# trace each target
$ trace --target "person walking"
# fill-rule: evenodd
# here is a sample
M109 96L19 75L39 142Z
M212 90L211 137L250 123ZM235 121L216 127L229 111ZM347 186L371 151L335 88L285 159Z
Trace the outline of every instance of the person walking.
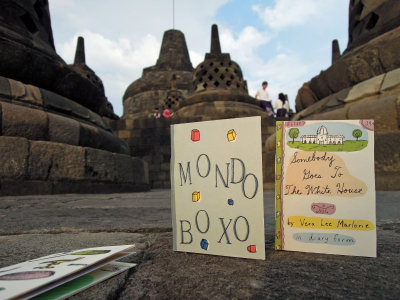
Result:
M268 83L269 82L265 81L263 82L262 83L262 88L259 88L256 93L255 98L260 101L261 105L265 112L267 112L268 116L274 116L274 111L268 91L267 92Z

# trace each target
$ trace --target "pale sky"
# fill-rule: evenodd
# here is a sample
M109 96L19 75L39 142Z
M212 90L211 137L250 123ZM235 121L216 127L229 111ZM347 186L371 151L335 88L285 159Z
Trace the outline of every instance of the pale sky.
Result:
M279 92L288 94L291 107L293 108L298 89L307 81L331 65L331 41L338 38L341 51L345 50L347 43L348 15L349 0L179 0L175 0L175 29L181 30L185 36L194 69L204 58L205 53L209 52L211 25L215 23L219 28L222 52L231 53L231 58L241 66L245 80L247 80L250 95L254 96L262 81L267 80L271 99L276 100ZM173 27L172 0L49 0L53 32L57 53L68 63L73 63L77 36L85 37L86 62L103 81L107 97L113 105L115 113L121 116L123 112L122 97L129 84L142 76L142 68L154 65L158 57L163 33Z

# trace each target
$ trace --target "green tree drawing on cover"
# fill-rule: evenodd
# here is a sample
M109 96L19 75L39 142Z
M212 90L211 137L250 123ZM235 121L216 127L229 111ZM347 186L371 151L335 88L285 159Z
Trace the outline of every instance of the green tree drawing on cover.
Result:
M299 135L299 129L297 128L291 128L289 131L289 137L293 139L292 143L294 143L294 139L298 137Z
M358 140L362 135L362 131L360 129L356 129L352 131L353 138L354 136L357 140L358 142Z

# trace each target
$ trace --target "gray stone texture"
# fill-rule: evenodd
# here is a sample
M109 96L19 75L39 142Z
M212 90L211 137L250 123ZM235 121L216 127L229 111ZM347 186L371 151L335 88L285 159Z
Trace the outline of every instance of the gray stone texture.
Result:
M114 117L112 109L100 86L73 68L67 65L55 51L51 25L48 1L41 0L35 1L3 0L0 4L0 62L1 68L0 75L6 77L52 91L83 105L97 113L103 116Z
M29 148L29 144L27 139L18 137L8 137L0 136L0 174L0 178L13 178L17 180L26 177L27 173L28 166Z
M396 131L390 131L382 133L376 135L375 148L375 163L376 181L376 185L382 190L400 190L400 150L400 131Z
M109 152L97 149L43 141L34 141L19 137L0 136L0 180L0 196L9 195L66 193L79 192L89 193L98 192L108 193L118 191L142 191L149 189L148 166L143 160L127 155Z
M55 142L73 145L79 145L79 141L80 127L79 122L71 118L67 118L60 115L52 114L53 113L48 113L49 124L48 133L49 140Z
M115 169L115 165L113 157L111 156L109 152L90 148L86 148L86 153L85 172L87 177L96 179L100 181L114 181L117 174L116 175L117 170Z
M107 280L77 295L72 299L155 299L208 298L229 299L233 298L270 299L326 298L333 299L397 299L400 289L398 278L400 274L399 256L400 236L400 219L397 208L400 200L400 192L377 192L377 245L378 257L374 258L282 251L274 250L274 192L264 191L264 204L266 260L252 260L172 251L171 207L170 190L154 190L146 193L110 194L72 194L67 195L2 197L0 201L0 268L24 261L60 252L99 246L135 244L135 254L124 259L124 261L138 264L136 268L111 280Z
M393 0L356 0L350 1L349 12L349 29L348 50L355 48L386 32L399 26L400 25L400 21L398 17L398 13L400 9L400 5L399 1Z
M40 110L30 108L18 105L10 104L5 102L1 102L2 110L2 134L6 136L19 136L24 137L28 139L35 140L47 140L47 134L48 122L47 113Z
M37 90L38 94L35 97L30 94L24 94L24 101L19 100L10 102L10 99L0 99L0 118L1 134L7 136L18 136L33 140L50 141L96 148L118 153L129 154L129 149L126 143L111 132L109 125L97 115L76 103L74 106L75 115L81 109L78 119L68 114L60 114L59 110L53 112L47 111L46 103L58 98L47 98L47 96L54 96L54 93L50 94L45 93L46 97L42 104L41 97L43 90ZM62 105L68 104L64 97L55 101L61 100ZM14 86L17 82L13 80L9 80ZM21 87L28 87L25 85L17 84ZM14 97L15 94L10 94Z
M339 91L376 76L390 71L400 67L400 60L397 54L400 50L400 26L373 39L367 43L343 54L332 66L325 70L311 80L305 92L301 88L296 98L296 108L298 112L313 104L313 103Z
M167 30L164 34L159 56L156 65L143 69L143 76L129 85L123 97L124 107L124 116L147 118L153 113L153 109L157 107L161 110L168 107L165 102L169 90L174 89L179 90L185 97L191 91L191 81L193 72L193 68L190 60L186 43L183 33L177 30Z
M81 180L85 179L85 148L57 143L43 142L30 142L30 150L28 174L30 179L55 181L62 180Z
M169 188L170 184L169 165L171 152L170 147L170 127L171 123L169 120L148 118L150 119L121 119L116 122L111 122L111 126L117 126L120 128L126 128L120 130L114 129L120 137L125 139L129 144L131 156L139 157L143 160L136 160L136 165L145 162L148 164L148 173L150 186L154 188ZM141 173L138 173L133 176L137 176ZM137 170L135 166L133 170Z
M332 64L333 64L340 58L341 54L338 39L337 41L336 39L332 41Z

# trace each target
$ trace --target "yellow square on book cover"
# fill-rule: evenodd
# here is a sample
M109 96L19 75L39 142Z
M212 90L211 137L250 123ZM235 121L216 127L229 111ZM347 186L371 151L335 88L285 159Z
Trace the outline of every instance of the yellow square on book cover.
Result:
M192 201L195 202L199 201L200 199L200 192L193 192L192 197Z
M236 138L236 134L235 130L231 129L233 130L229 130L227 134L228 141L234 141Z

